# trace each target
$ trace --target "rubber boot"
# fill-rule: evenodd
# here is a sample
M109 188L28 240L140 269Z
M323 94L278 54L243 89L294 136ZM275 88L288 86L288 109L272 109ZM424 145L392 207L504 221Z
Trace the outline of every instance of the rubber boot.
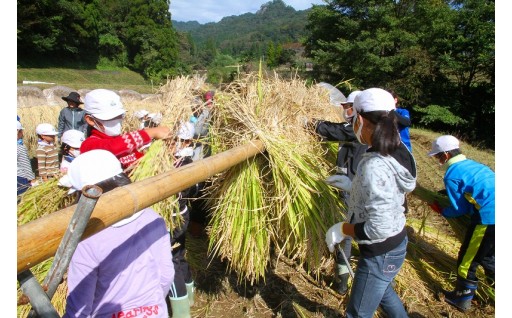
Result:
M471 301L473 298L478 285L478 281L474 281L458 277L456 283L456 287L454 291L444 291L445 297L445 301L450 304L454 306L463 312L469 310L471 306Z
M187 293L189 301L190 306L192 307L194 304L195 290L194 281L190 282L192 283L186 283L185 286L186 284Z
M349 275L348 268L346 265L336 264L336 273L338 282L337 283L336 290L339 294L343 295L347 293L348 289L348 283Z
M339 278L340 281L338 285L337 291L340 295L344 295L347 293L348 289L348 284L349 274L341 274Z
M172 318L190 318L191 316L190 309L190 305L188 297L188 295L183 296L178 298L175 298L169 297L171 305L172 313Z

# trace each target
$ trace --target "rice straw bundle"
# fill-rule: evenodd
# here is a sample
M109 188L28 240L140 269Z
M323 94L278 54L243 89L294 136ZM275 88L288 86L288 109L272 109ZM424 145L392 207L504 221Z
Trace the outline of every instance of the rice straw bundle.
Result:
M214 180L214 185L211 189L210 204L213 208L210 226L210 248L213 253L229 260L230 267L236 270L240 279L245 278L252 282L264 277L264 270L269 265L270 252L269 248L307 265L311 270L317 267L325 250L324 238L326 227L343 219L343 207L337 195L323 180L332 172L334 163L326 161L323 147L314 134L303 125L303 119L312 116L331 119L336 116L329 105L327 92L320 88L309 88L300 80L283 81L276 77L265 80L250 75L244 79L231 85L222 95L215 111L215 119L212 126L212 148L223 151L258 137L266 146L266 153L232 168ZM319 94L326 102L319 104Z
M21 200L18 206L17 212L18 218L18 225L24 224L48 214L52 213L75 203L76 199L76 194L68 195L68 188L58 186L58 179L53 178L35 187L30 188L21 196ZM65 278L57 289L53 297L51 302L61 316L64 314L67 291L67 283ZM35 266L30 269L32 273L41 284L50 268L54 258L53 257ZM32 308L30 304L18 306L18 317L26 317ZM21 295L21 290L18 282L18 299Z
M70 189L58 186L58 178L52 178L47 181L37 186L29 188L26 192L21 195L21 199L17 207L18 226L24 224L43 216L59 210L75 202L76 198L76 194L70 195L66 194Z
M231 198L235 200L221 200L216 208L218 212L213 214L211 223L210 236L215 239L210 241L210 246L213 254L222 255L230 259L229 268L239 273L249 272L251 276L264 277L266 266L270 258L270 239L272 235L269 225L271 216L267 211L265 200L266 193L262 182L258 181L260 169L263 159L259 156L228 170L218 191L223 194L223 198Z
M431 190L425 188L418 184L412 193L419 198L429 204L436 201L443 207L451 206L449 200L447 196ZM463 241L465 236L466 230L470 223L470 216L466 214L456 218L445 218L450 225L455 234L456 238L461 242Z
M162 140L154 140L144 155L137 164L136 168L131 171L130 178L134 182L148 178L170 170L174 169L173 160L173 156L166 142ZM173 213L179 212L179 208L176 195L174 195L151 206L151 207L163 217L166 223L168 228L173 229L175 225L172 217Z
M160 125L171 128L173 134L169 140L154 140L144 155L130 173L130 178L135 182L175 169L174 164L174 149L172 140L176 138L179 126L182 123L188 122L192 113L192 106L198 90L203 88L205 77L186 77L182 76L169 81L159 89L162 96L162 104L159 111L162 115L162 121ZM172 229L180 224L181 220L173 219L171 214L179 212L179 208L176 195L175 195L153 205L152 208L160 214L165 220L168 228ZM134 129L139 129L136 127L128 127Z

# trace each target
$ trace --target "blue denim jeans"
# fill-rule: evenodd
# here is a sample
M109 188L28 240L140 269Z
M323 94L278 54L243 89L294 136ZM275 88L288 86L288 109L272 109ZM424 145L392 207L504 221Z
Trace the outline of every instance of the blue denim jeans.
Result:
M406 236L402 243L394 249L384 254L369 258L360 257L357 266L349 300L346 311L346 317L365 317L372 318L379 305L381 305L388 317L398 318L403 317L408 317L402 302L394 290L391 284L393 280L398 273L405 259L408 239Z

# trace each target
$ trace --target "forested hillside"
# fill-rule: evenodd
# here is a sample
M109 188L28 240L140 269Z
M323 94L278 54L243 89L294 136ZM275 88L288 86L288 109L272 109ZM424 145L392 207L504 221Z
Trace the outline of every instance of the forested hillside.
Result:
M173 21L173 26L179 31L189 33L198 49L207 49L214 46L220 53L235 56L240 56L247 60L253 59L265 55L270 42L277 44L299 42L301 38L305 33L305 23L309 10L297 11L292 7L287 5L282 0L274 0L261 6L260 10L255 13L248 13L238 16L232 16L226 17L217 23L207 23L203 25L196 22L181 22Z
M260 7L259 12L227 17L216 23L172 22L169 10L170 0L143 1L139 0L108 0L86 1L62 0L55 2L21 0L17 2L18 67L59 67L107 70L127 68L140 74L147 80L156 84L163 83L168 78L196 73L207 73L208 83L222 86L237 79L241 74L257 71L259 64L271 77L273 71L286 72L288 76L297 75L312 83L327 82L337 86L346 96L351 90L380 87L395 91L399 97L399 105L410 110L413 126L452 134L483 147L495 149L495 5L493 0L416 0L412 1L362 0L326 0L324 5L315 5L309 10L297 11L281 0L270 1Z

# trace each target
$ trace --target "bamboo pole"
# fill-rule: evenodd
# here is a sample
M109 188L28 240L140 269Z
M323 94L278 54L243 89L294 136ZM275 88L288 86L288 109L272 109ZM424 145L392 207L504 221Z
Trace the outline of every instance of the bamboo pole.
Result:
M118 188L102 195L98 201L85 230L82 240L125 218L130 216L137 212L177 193L191 186L227 169L264 151L265 147L261 141L255 140L248 143L209 157L147 179ZM67 228L70 219L75 209L75 204L18 227L17 232L17 274L38 264L55 255L58 246Z

